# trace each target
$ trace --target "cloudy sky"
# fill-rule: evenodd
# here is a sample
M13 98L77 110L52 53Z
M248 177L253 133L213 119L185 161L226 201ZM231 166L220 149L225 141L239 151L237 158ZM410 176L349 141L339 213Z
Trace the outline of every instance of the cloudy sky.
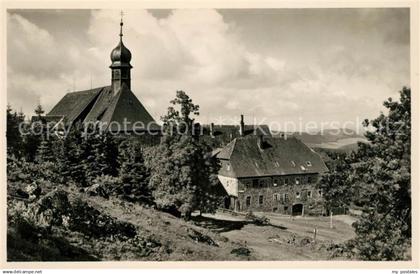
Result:
M201 108L200 121L206 123L213 121L231 123L243 113L248 121L255 119L258 123L278 122L283 123L334 122L343 123L359 119L376 117L382 108L381 102L389 97L397 97L402 86L409 86L409 9L254 9L218 10L203 9L199 10L124 10L124 43L132 51L132 90L157 121L165 113L168 103L174 96L176 90L185 90ZM88 89L110 84L109 54L118 42L120 10L9 10L7 23L8 69L8 102L16 109L30 115L39 101L48 112L68 91Z

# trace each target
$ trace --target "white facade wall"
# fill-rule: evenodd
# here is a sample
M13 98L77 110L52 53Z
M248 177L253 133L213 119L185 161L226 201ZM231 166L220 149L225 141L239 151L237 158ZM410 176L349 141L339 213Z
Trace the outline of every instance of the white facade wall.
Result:
M218 178L222 184L228 194L228 195L236 197L238 197L238 179L235 178L218 175Z

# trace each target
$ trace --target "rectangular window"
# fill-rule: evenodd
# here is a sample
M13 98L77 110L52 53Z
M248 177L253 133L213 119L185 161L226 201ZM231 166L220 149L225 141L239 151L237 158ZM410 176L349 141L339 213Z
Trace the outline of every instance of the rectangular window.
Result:
M296 192L296 198L300 198L300 192Z
M287 193L285 193L284 196L284 201L285 203L289 201L289 198Z
M259 197L259 204L262 205L264 201L264 197L265 196L261 195Z
M275 201L279 201L280 199L280 194L276 193L273 195L273 200Z
M251 204L251 196L247 196L246 199L246 205L248 208Z
M308 176L307 182L310 183L312 183L312 177L310 176Z
M323 195L323 194L322 190L318 190L318 194L321 198Z
M286 177L284 181L286 185L287 184L289 183L289 179L287 178Z
M259 183L259 187L262 188L266 185L265 184L263 180L260 180Z
M301 179L297 178L296 177L295 182L297 185L300 184L300 180Z
M307 191L307 197L310 198L312 197L312 192L311 191Z
M258 179L254 179L252 182L252 187L257 188L259 184L259 183Z

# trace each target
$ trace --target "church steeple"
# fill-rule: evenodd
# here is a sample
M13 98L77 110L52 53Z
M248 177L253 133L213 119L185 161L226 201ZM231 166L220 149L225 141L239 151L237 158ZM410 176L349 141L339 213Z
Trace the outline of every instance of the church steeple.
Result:
M120 35L119 33L120 39L119 44L113 49L110 56L112 63L110 67L112 71L112 88L115 95L118 91L124 82L131 90L131 80L130 71L132 67L130 63L131 59L131 52L127 49L123 43L122 39L123 35L123 19L121 13L120 31Z

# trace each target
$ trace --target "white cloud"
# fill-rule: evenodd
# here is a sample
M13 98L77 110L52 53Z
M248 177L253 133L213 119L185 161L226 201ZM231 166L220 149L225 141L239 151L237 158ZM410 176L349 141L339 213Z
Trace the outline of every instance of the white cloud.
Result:
M145 10L129 10L124 17L124 44L133 52L132 89L156 119L163 115L176 90L183 89L201 106L201 121L210 122L220 116L234 118L243 113L249 116L265 117L267 121L306 120L322 121L326 119L349 120L356 116L373 117L378 113L382 101L396 92L407 79L405 48L397 44L389 46L382 45L384 38L377 33L372 43L365 46L357 39L357 33L350 33L346 39L355 39L354 43L334 43L322 49L312 48L311 44L298 41L284 41L300 47L303 56L312 56L307 59L287 57L287 53L279 54L274 44L272 52L256 50L255 45L252 50L241 37L241 32L234 23L227 23L221 13L215 10L174 10L165 18L158 19ZM8 17L8 76L9 102L28 113L32 111L39 96L47 111L75 84L77 89L88 89L92 78L93 86L110 85L109 54L118 43L119 23L119 11L101 10L92 11L89 28L79 30L86 32L88 40L82 43L85 47L75 46L62 37L60 41L48 32L19 15L15 14Z

